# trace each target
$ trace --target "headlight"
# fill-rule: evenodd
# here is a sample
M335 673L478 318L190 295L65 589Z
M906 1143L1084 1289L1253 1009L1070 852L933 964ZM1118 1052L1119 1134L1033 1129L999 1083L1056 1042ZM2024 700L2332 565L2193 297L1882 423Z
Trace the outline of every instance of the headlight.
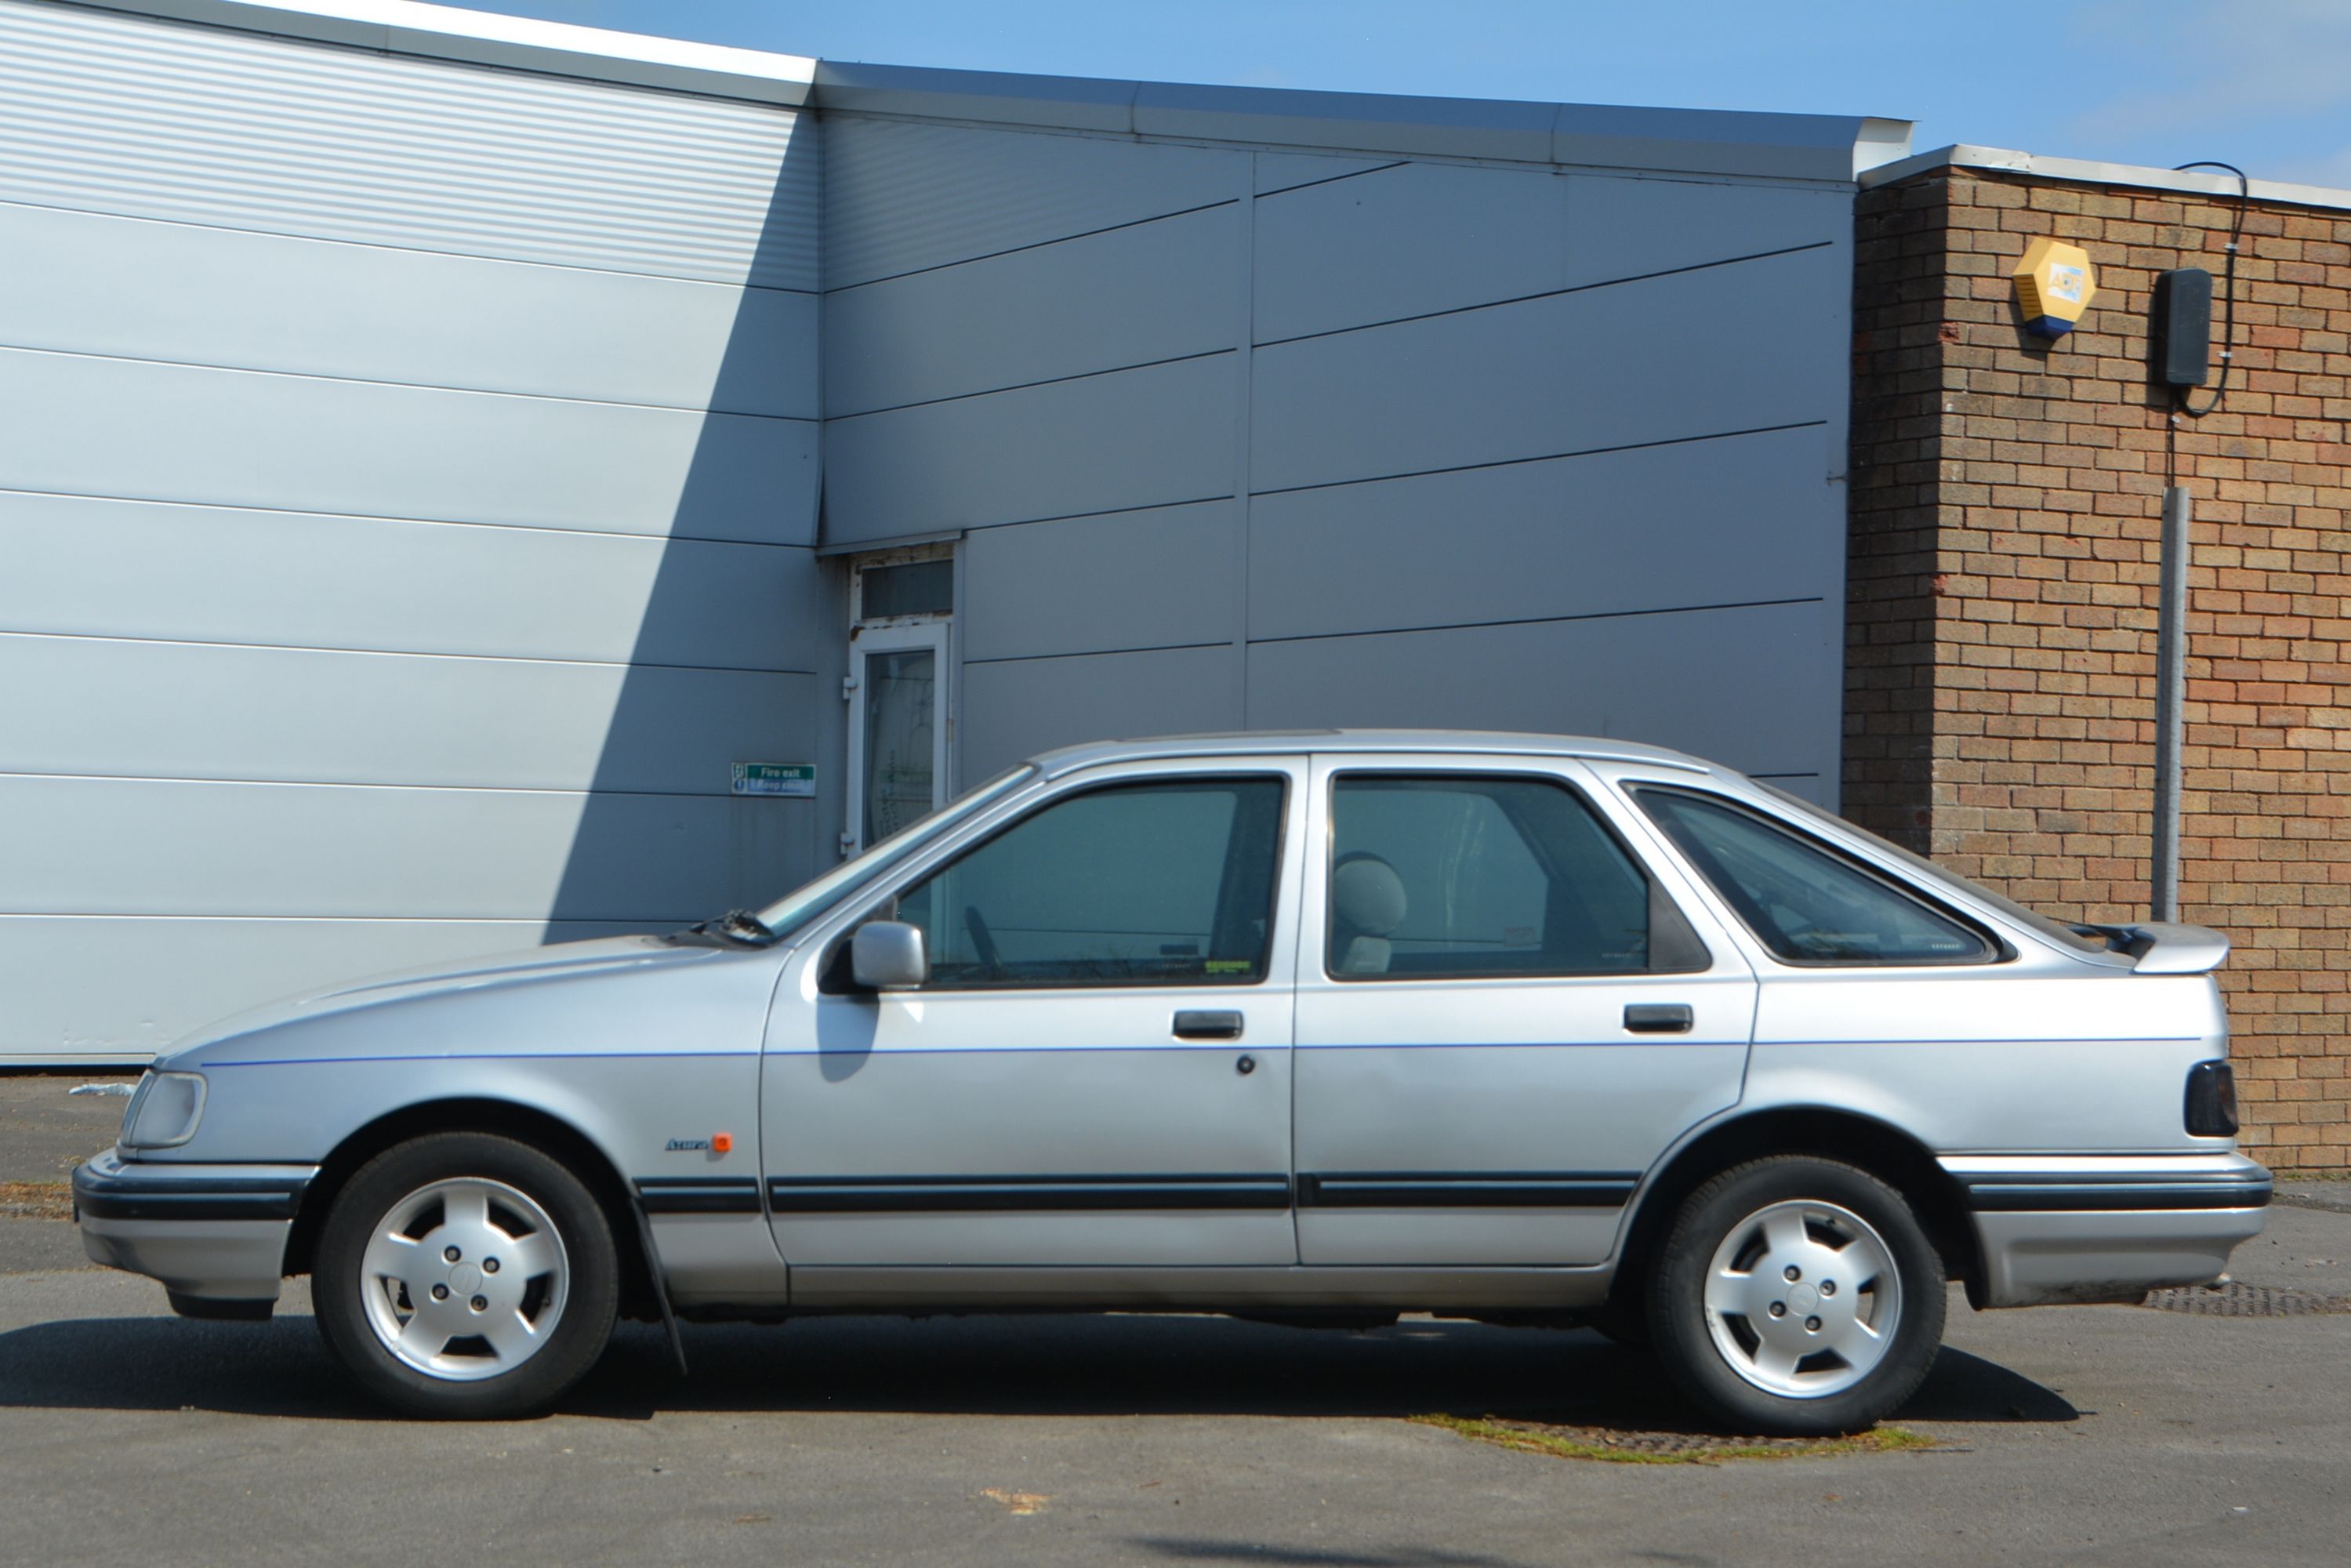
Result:
M119 1141L124 1148L160 1148L183 1145L194 1135L206 1098L206 1081L198 1073L151 1071L144 1075L126 1112Z

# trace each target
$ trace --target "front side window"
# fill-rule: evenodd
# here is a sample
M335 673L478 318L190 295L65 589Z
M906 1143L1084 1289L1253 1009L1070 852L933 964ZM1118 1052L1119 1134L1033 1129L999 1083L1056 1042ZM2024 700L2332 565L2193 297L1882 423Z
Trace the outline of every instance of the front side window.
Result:
M1165 779L1085 790L1049 804L899 894L896 917L922 928L931 965L930 988L1071 986L1249 984L1266 976L1285 785L1279 777Z
M1784 962L1815 965L1985 962L1998 955L1988 938L1886 879L1742 807L1722 800L1668 789L1638 789L1635 798L1763 944Z
M1567 976L1704 968L1708 957L1676 908L1578 795L1556 781L1526 776L1340 775L1332 795L1332 854L1328 873L1326 972L1339 979Z

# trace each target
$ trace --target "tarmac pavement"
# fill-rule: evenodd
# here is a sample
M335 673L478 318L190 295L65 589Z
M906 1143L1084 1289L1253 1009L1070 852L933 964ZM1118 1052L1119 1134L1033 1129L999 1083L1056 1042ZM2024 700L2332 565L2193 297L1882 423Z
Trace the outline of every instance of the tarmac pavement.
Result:
M2129 1307L1974 1314L1954 1302L1949 1350L1900 1424L1936 1441L1926 1450L1696 1465L1606 1464L1504 1450L1408 1419L1435 1411L1653 1429L1691 1421L1647 1362L1595 1336L1412 1319L1372 1334L1297 1331L1190 1315L802 1320L782 1327L687 1326L692 1376L677 1378L657 1333L633 1325L560 1415L507 1425L420 1424L377 1415L344 1382L318 1343L298 1281L270 1324L200 1323L170 1317L154 1283L77 1264L70 1226L0 1221L0 1447L10 1461L0 1562L486 1563L1293 1564L1307 1568L1494 1568L1583 1563L1771 1564L2342 1564L2351 1533L2351 1314L2229 1318ZM2240 1251L2238 1279L2304 1293L2351 1294L2351 1215L2280 1205L2268 1235Z
M658 1333L632 1324L560 1414L517 1424L423 1424L379 1415L347 1385L315 1335L300 1281L270 1324L199 1323L172 1317L155 1283L91 1267L66 1222L0 1219L0 1450L9 1457L0 1563L426 1563L1287 1564L1306 1568L1498 1568L1566 1563L1897 1564L2341 1563L2351 1559L2351 1313L2235 1317L2111 1306L1973 1314L1954 1297L1948 1350L1899 1424L1935 1441L1927 1449L1691 1465L1606 1464L1505 1450L1410 1418L1490 1415L1635 1431L1690 1429L1695 1419L1650 1363L1596 1336L1415 1319L1371 1334L1309 1332L1185 1315L802 1320L780 1328L687 1325L690 1377L676 1376ZM2351 1183L2283 1183L2266 1234L2236 1254L2235 1280L2306 1297L2351 1297ZM123 1101L65 1093L79 1078L0 1077L0 1182L51 1182L111 1139Z

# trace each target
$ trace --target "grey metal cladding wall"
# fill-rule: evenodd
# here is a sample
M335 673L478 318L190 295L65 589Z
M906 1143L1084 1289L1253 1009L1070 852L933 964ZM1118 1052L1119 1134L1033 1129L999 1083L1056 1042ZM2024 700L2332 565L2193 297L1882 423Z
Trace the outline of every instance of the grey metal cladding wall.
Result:
M0 628L25 632L264 646L764 671L812 671L831 611L808 550L647 536L473 526L20 493L0 505ZM646 621L647 593L656 580L697 614Z
M1277 193L1256 204L1254 335L1259 344L1842 240L1851 226L1851 195L1835 191L1404 163Z
M17 1061L151 1051L212 1015L337 977L551 939L674 923L770 897L814 866L816 812L807 802L730 799L729 762L819 755L815 670L831 614L815 557L819 382L815 123L778 109L0 0L0 818L42 828L0 839L0 1057ZM139 985L74 956L103 924Z
M963 671L962 724L958 731L964 777L975 780L1042 750L1092 738L1223 731L1236 727L1239 650L1230 644L968 664Z
M0 7L0 199L235 227L807 291L817 287L815 161L785 156L800 119L770 107L303 43L63 5L13 1Z
M1814 426L1259 496L1251 504L1249 636L1268 640L1818 598L1837 570L1842 539L1822 517L1833 456L1823 427Z
M1227 500L977 530L965 539L963 647L966 660L977 662L1232 642L1238 505Z
M1249 164L1249 155L1103 139L842 117L827 123L825 538L831 544L1207 500L1234 493Z
M389 789L329 785L0 776L0 821L42 823L43 832L0 834L0 915L79 915L455 919L546 921L545 910L518 910L518 894L541 889L570 862L582 806L574 793L492 789ZM567 919L640 921L639 930L710 916L713 899L749 902L779 891L763 868L806 860L807 820L801 812L726 809L738 803L683 796L611 793L598 799L611 817L611 849L566 884ZM256 1002L315 978L270 970L266 951L249 955ZM345 977L376 968L364 947L354 947L341 966ZM90 1017L112 1012L95 998Z
M601 791L705 796L725 792L731 763L771 737L813 735L816 677L801 674L212 645L11 633L0 636L0 725L10 770L60 776L574 790L589 779ZM625 747L606 758L607 735L625 683L643 710Z
M1833 796L1840 727L1845 365L1851 288L1851 193L1813 185L1404 163L1280 191L1255 202L1247 721L1251 725L1469 724L1583 731L1675 744Z
M1836 687L1842 606L1809 600L1785 604L1309 639L1251 645L1249 670L1249 723L1258 727L1388 725L1489 728L1606 736L1675 745L1765 775L1817 777L1823 762L1818 717L1823 694Z
M812 422L258 372L0 348L0 486L25 490L329 513L813 545L818 431Z
M811 294L285 236L0 203L0 256L8 256L13 286L0 291L0 344L227 368L811 420L819 414L814 361L819 302Z
M1817 248L1266 346L1254 354L1252 476L1259 492L1490 463L1842 417L1841 354L1827 354L1823 343L1842 340L1849 308L1849 250L1824 244Z
M825 407L833 418L1234 349L1239 333L1235 275L1248 209L1238 198L1215 206L998 256L832 291L825 295Z
M70 1063L162 1051L193 1021L221 1018L254 1005L256 976L269 975L277 988L349 977L359 965L388 972L554 941L619 935L639 928L637 923L516 920L121 918L113 915L0 920L0 993L8 998L0 1048L15 1060ZM104 1011L92 1009L90 998L105 998Z
M825 430L825 533L829 544L1223 497L1234 490L1234 444L1238 388L1229 353L828 422Z
M823 287L834 289L1062 239L1232 200L1248 180L1248 154L1090 137L975 129L843 115L826 119Z

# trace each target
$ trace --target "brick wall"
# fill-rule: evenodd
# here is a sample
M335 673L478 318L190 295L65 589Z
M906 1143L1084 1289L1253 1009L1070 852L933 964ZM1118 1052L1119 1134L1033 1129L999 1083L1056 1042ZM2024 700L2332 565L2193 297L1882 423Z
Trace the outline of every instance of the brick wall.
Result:
M2220 279L2234 201L1948 168L1863 193L1858 208L1844 798L1849 816L2053 914L2103 921L2146 917L2154 768L2156 605L2169 396L2147 377L2147 309L2153 276L2174 266L2204 266ZM2194 498L2181 917L2229 932L2236 949L2224 973L2252 1150L2284 1169L2351 1166L2351 213L2254 204L2239 264L2237 365L2223 409L2177 432L2177 473ZM2022 332L2008 277L2031 238L2047 234L2086 247L2100 291L2077 329L2053 346Z

